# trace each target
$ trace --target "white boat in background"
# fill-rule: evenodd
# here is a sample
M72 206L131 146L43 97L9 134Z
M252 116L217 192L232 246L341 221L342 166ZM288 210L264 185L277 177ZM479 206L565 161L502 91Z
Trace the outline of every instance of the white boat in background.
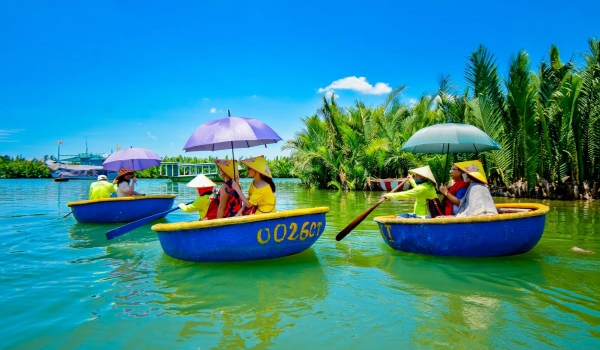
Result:
M372 187L376 190L380 190L388 192L392 191L394 189L406 179L402 178L392 178L384 179L374 178L370 178L369 181ZM406 181L401 191L410 188L410 184Z
M61 141L59 141L58 156L58 160L46 160L46 165L51 172L51 177L55 179L92 180L97 180L98 175L106 175L111 182L117 176L117 172L113 171L105 170L102 165L104 161L110 154L96 154L88 152L87 141L86 142L86 152L73 155L65 155L61 160L60 147Z
M222 182L219 172L215 163L191 163L169 162L162 162L159 167L159 176L162 178L166 178L173 182L188 182L195 178L198 174L203 174L209 178L212 182Z
M102 166L85 165L77 164L70 164L58 162L50 160L46 161L46 165L51 172L51 177L54 179L63 178L61 179L80 180L97 180L99 175L106 175L109 181L112 181L117 176L117 172L105 170Z

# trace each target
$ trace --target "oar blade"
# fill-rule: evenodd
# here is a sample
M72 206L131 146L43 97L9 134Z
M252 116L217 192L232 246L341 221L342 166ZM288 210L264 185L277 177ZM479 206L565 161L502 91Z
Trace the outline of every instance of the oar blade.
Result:
M381 200L360 215L356 218L336 235L336 240L339 241L346 237L353 229L357 226L375 209L386 199L381 199Z
M356 218L336 235L336 240L339 241L346 237L353 229L357 226L374 210L382 203L386 200L383 198L378 201L378 202L361 214ZM401 189L402 189L406 181L407 180L403 180L397 187L393 189L390 193L396 192Z
M152 215L148 217L137 220L109 231L106 234L107 239L111 240L122 235L127 233L148 223L155 220L163 217L171 212L179 209L179 207L176 207L169 210Z

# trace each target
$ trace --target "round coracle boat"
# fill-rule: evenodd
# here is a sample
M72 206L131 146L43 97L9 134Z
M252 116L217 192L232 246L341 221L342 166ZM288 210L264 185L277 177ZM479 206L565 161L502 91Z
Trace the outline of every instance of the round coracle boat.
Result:
M159 240L162 248L168 256L185 261L204 262L244 261L276 258L291 255L304 251L314 244L324 231L326 223L325 213L329 212L329 207L315 207L317 208L298 209L266 214L235 217L231 218L178 223L164 223L152 225L152 230L158 233Z
M545 216L550 207L535 203L511 203L509 204L496 204L499 214L467 217L442 217L425 219L405 218L396 218L396 216L380 216L373 218L378 224L383 239L391 248L405 252L441 256L472 257L488 257L514 255L528 252L538 243L542 236L545 224Z
M145 196L122 197L77 201L67 203L77 221L83 223L111 223L128 222L133 221L163 212L168 211L173 205L176 195L151 195Z

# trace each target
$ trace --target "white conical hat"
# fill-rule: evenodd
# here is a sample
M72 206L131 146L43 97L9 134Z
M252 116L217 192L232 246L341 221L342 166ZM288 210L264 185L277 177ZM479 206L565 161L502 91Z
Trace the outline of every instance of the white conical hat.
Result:
M429 166L425 166L423 167L417 168L409 170L408 172L411 173L415 174L420 175L428 179L437 184L437 182Z
M199 174L192 180L186 185L187 187L198 188L211 188L215 186L215 185L216 184L203 174Z

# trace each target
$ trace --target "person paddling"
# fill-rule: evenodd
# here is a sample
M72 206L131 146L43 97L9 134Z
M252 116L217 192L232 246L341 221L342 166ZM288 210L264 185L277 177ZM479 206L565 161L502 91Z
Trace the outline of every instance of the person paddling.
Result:
M209 207L211 195L212 195L214 191L215 183L213 182L203 174L199 174L185 186L197 189L198 196L193 203L189 204L181 203L177 206L185 213L198 212L199 220L203 220L205 217Z
M94 182L90 185L89 194L89 200L96 199L110 198L112 193L117 193L117 185L107 181L107 175L99 175L96 182Z
M409 175L407 176L407 180L413 188L407 191L391 193L387 193L383 196L386 200L399 199L415 198L416 200L413 211L413 213L403 213L397 216L400 218L426 218L430 216L427 204L427 200L437 198L435 187L436 181L429 166L425 166L418 168L409 170ZM416 175L414 180L411 174Z

